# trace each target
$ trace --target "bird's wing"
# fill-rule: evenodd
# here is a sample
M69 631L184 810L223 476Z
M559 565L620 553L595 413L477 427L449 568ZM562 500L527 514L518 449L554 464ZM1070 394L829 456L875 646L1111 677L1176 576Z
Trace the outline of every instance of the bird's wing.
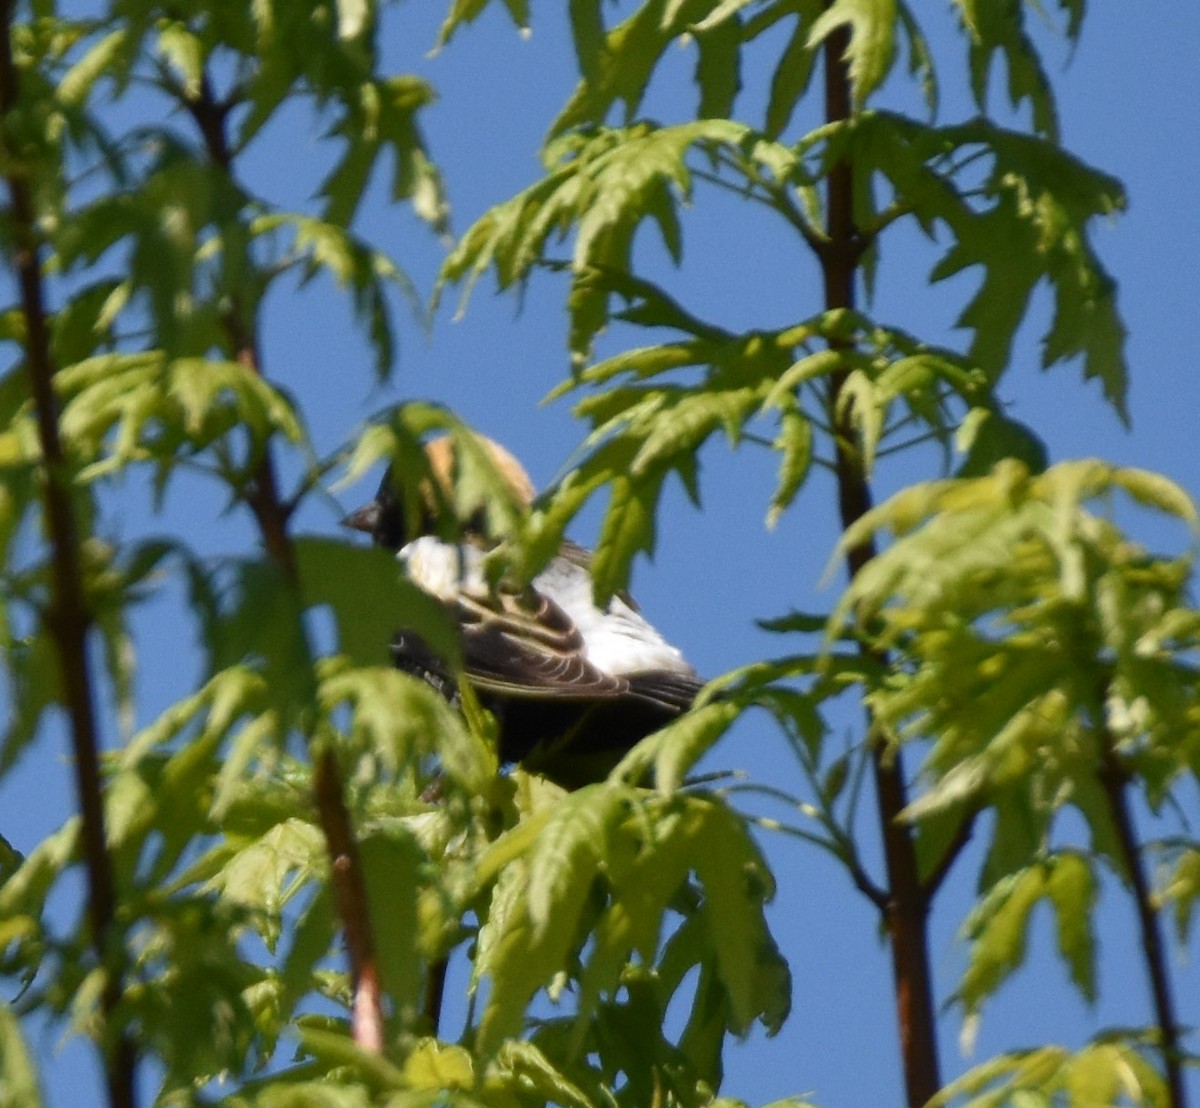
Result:
M582 635L560 606L547 596L534 592L521 597L501 592L490 595L460 594L452 605L459 623L467 677L482 690L506 695L578 700L594 700L625 695L629 690L629 683L625 678L609 676L587 661Z
M664 707L683 712L690 708L704 683L698 676L663 670L640 673L627 677L629 694Z
M451 545L425 535L405 547L400 554L412 581L444 602L454 616L460 630L466 675L480 690L506 695L561 699L594 700L620 696L628 691L628 682L621 676L610 676L587 659L584 635L560 604L543 590L531 588L520 594L488 587L483 568L484 553L469 545Z
M595 701L629 696L677 712L689 707L701 683L676 649L666 642L647 621L617 597L605 612L592 604L590 577L574 558L556 558L522 594L487 587L483 552L470 545L450 545L427 535L406 546L400 553L412 581L448 605L459 626L467 677L482 691L517 697Z

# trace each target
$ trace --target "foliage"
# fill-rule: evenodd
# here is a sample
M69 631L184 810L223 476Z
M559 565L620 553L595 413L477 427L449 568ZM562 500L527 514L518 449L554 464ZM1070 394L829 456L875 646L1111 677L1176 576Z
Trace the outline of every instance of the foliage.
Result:
M1181 1104L1181 1033L1161 995L1160 904L1188 938L1200 889L1200 850L1180 812L1200 770L1200 628L1189 556L1151 554L1126 535L1124 499L1197 527L1196 506L1164 477L1091 459L1049 466L1039 435L1003 411L1016 334L1038 289L1050 294L1043 367L1078 366L1126 420L1125 330L1091 229L1125 205L1121 184L1061 148L1053 90L1022 5L955 0L975 117L939 122L939 77L917 6L889 0L644 0L611 26L601 0L569 5L579 83L547 129L541 178L484 214L448 252L434 298L492 272L503 290L545 275L565 281L571 372L552 395L572 397L586 431L576 465L527 510L455 413L421 400L397 405L322 457L303 398L258 343L277 281L327 279L344 292L375 357L363 392L392 372L398 300L420 301L409 277L354 227L369 187L390 160L390 194L440 235L449 209L421 127L432 88L381 63L381 11L368 0L172 6L116 0L96 19L33 3L13 17L2 63L4 246L25 280L0 320L10 364L0 380L0 643L13 710L0 737L0 774L46 742L58 718L119 742L89 794L87 740L76 746L82 812L22 857L0 837L0 967L19 990L0 1005L0 1102L37 1104L40 1079L22 1019L47 1015L99 1044L116 1102L129 1042L163 1104L718 1104L728 1038L782 1027L792 1004L792 978L765 915L776 886L737 787L688 778L697 763L753 707L770 715L809 788L772 827L834 857L890 926L899 897L924 921L970 835L982 842L976 901L961 925L967 965L952 999L969 1026L1025 960L1036 907L1048 904L1068 979L1090 1001L1098 990L1095 911L1111 875L1139 916L1156 1026L1110 1033L1075 1050L1045 1044L985 1061L930 1102ZM624 590L636 557L654 552L662 492L673 474L701 502L699 451L721 434L731 446L773 450L776 479L761 495L768 527L791 511L823 469L849 501L895 453L929 440L941 447L941 472L841 521L852 580L828 614L764 613L784 652L715 679L690 713L633 749L610 777L571 793L497 763L490 721L463 689L463 712L388 662L388 640L403 625L456 665L457 642L445 613L382 552L293 531L297 506L387 460L410 490L431 488L462 516L484 502L499 572L530 580L593 496L608 495L592 567L600 601ZM646 223L676 265L686 261L684 228L716 189L759 209L827 275L842 267L869 301L823 302L783 327L737 330L688 309L647 261ZM970 271L979 281L962 306L963 350L928 343L869 311L893 228L908 223L937 247L931 283ZM199 481L255 524L260 543L215 555L182 539L117 540L110 515L119 488L144 481L159 511ZM183 593L201 660L193 692L134 732L135 609ZM309 207L294 211L249 187L242 167L303 109L329 161ZM912 790L884 819L888 874L874 877L858 813L869 773ZM694 115L657 123L642 111L684 46L697 89ZM438 965L470 959L468 1024L456 1040L437 1021ZM455 437L461 460L452 490L431 483L421 443L435 431ZM844 83L846 108L801 131L823 65ZM835 750L828 718L850 696L868 709L863 735ZM487 8L486 0L455 0L439 33L443 46ZM930 113L920 120L887 107L890 87L913 80ZM1059 0L1065 38L1079 38L1083 0ZM1003 122L988 109L995 68L1014 110ZM84 657L100 694L81 694L66 658ZM756 119L739 116L750 83L766 91ZM363 1029L376 979L381 1042ZM901 1027L904 1042L932 1042L933 1023ZM89 895L73 915L59 905L82 878ZM1148 813L1158 841L1139 835L1130 808ZM1152 849L1166 866L1160 888L1146 876ZM513 22L528 24L527 4L505 0Z

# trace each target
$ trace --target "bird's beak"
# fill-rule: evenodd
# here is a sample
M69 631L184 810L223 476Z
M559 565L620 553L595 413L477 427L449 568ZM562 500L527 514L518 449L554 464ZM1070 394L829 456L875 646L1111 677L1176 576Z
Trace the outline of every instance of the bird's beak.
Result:
M345 527L373 535L377 528L380 516L380 506L377 501L372 501L352 512L341 520L341 525Z

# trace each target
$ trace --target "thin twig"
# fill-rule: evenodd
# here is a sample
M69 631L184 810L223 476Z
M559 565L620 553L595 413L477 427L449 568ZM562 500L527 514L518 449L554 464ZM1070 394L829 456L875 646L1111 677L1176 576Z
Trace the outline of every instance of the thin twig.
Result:
M887 895L870 876L862 865L853 840L836 821L822 802L820 823L828 833L828 838L772 817L746 815L747 819L766 830L798 838L828 852L847 869L856 888L881 911L886 907ZM797 798L792 798L783 790L763 785L747 784L730 786L719 791L721 795L729 795L735 792L747 792L779 800L792 807L802 808Z
M874 453L877 461L902 452L906 452L909 448L926 444L931 441L944 442L946 432L939 429L934 429L898 443L879 449ZM889 433L885 431L885 436Z
M777 212L797 231L816 256L820 258L827 245L827 240L816 231L796 206L784 188L756 177L751 178L751 188L741 187L717 174L694 167L691 171L695 178L744 198L753 200ZM728 158L720 158L723 163L744 172L744 168ZM754 185L763 191L761 195L753 191Z
M109 1103L115 1108L131 1108L135 1103L136 1049L127 1032L112 1033L115 1012L120 1002L125 959L121 933L114 918L118 899L112 861L108 852L93 680L88 660L88 638L95 621L83 584L78 525L71 499L69 470L59 433L59 415L34 210L29 184L22 173L18 152L8 149L7 129L19 102L19 78L12 53L11 26L14 15L12 0L4 0L0 15L0 116L10 207L10 235L26 330L26 365L35 409L43 463L45 515L50 537L53 587L52 600L44 618L58 655L64 703L69 719L76 787L82 825L82 841L88 891L87 911L92 949L105 975L99 1004L104 1026L104 1067Z
M862 864L853 836L845 829L853 824L853 813L845 824L839 821L821 790L817 769L806 755L798 751L800 764L811 785L816 802L808 806L816 813L814 817L830 836L825 839L799 828L793 828L778 821L772 821L776 830L802 838L826 849L845 866L856 888L881 912L886 909L888 898L886 891L875 882ZM803 809L801 802L781 789L764 785L750 785L742 787L731 786L729 791L751 791L780 801L793 807Z
M800 828L765 817L747 817L765 829L798 838L826 851L845 867L855 888L882 913L887 910L888 894L870 876L860 862L856 851L846 851L845 846L846 838L840 835L832 839L826 839Z
M913 213L915 209L913 205L896 201L879 211L871 221L868 227L862 229L863 236L869 241L876 241L886 229L899 220Z

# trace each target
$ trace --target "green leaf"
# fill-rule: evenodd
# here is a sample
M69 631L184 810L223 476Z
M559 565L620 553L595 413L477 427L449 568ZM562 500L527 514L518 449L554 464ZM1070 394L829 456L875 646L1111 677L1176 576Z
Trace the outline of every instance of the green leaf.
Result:
M501 1046L495 1062L506 1069L513 1080L514 1090L530 1090L545 1102L578 1108L590 1108L596 1102L568 1077L565 1071L556 1068L549 1058L532 1043L520 1041L508 1041Z
M698 117L727 118L734 114L734 103L742 85L740 71L742 32L740 21L735 17L711 27L694 31L699 54L694 78L700 90L700 100L697 112Z
M447 44L460 27L474 22L489 5L490 0L453 0L439 31L436 45L438 49ZM528 30L529 20L527 0L502 0L514 25L521 30Z
M381 1053L362 1046L353 1039L348 1028L330 1030L312 1023L300 1023L297 1029L301 1047L324 1067L340 1072L339 1077L342 1082L349 1076L357 1077L377 1092L405 1089L404 1073ZM377 1097L350 1101L353 1108L379 1101ZM306 1097L298 1097L298 1103L306 1103ZM333 1101L337 1108L342 1108L338 1101Z
M416 1090L436 1090L440 1093L449 1090L471 1090L475 1085L474 1061L470 1053L461 1047L439 1043L435 1040L427 1040L422 1042L405 1057L403 1069L405 1081Z
M313 894L299 910L295 921L288 931L290 942L280 972L282 1019L291 1019L295 1005L313 990L315 969L333 947L337 934L337 922L334 915L331 891L328 884L319 884Z
M421 964L418 948L418 895L429 859L408 829L390 829L361 835L358 845L369 908L370 925L384 988L392 998L393 1009L409 1020L419 1012L421 1001Z
M812 48L822 44L840 27L849 27L850 37L843 59L848 64L854 102L861 109L869 96L885 79L893 64L895 47L894 41L897 16L895 0L834 0L811 25L807 45Z
M303 623L304 596L273 561L265 557L258 561L238 561L229 566L231 581L223 597L219 614L205 631L212 673L234 666L247 665L264 676L263 690L269 706L275 710L274 726L282 729L288 722L299 721L314 703L317 687L310 637Z
M1107 398L1124 419L1127 370L1124 358L1124 328L1115 304L1113 281L1100 262L1089 239L1094 221L1122 210L1126 201L1120 183L1062 150L1050 139L1003 128L983 119L941 128L887 112L864 111L841 123L818 128L797 145L789 178L801 187L828 174L841 161L852 163L856 177L855 218L860 227L885 226L899 216L910 215L927 235L949 244L930 276L936 282L976 266L982 269L981 285L958 318L959 325L975 331L965 362L983 370L993 382L1007 369L1014 332L1024 318L1033 289L1045 282L1053 293L1053 314L1043 347L1044 366L1081 357L1085 379L1099 378ZM899 198L896 205L877 211L875 197L881 193ZM817 224L819 208L809 216Z
M158 30L157 48L164 62L179 75L184 92L191 97L199 97L204 67L206 61L204 44L199 36L190 32L182 21L163 21Z
M349 290L356 317L365 329L375 354L374 370L380 380L388 379L394 364L394 341L389 292L397 290L411 302L415 311L419 310L418 298L409 277L385 255L374 249L331 218L323 220L292 213L274 213L258 217L249 224L249 232L253 237L270 236L282 231L289 232L293 241L293 251L303 266L303 281L308 282L319 272L326 271L339 286ZM348 188L326 183L326 190L332 189L331 204Z
M1073 982L1088 1001L1095 998L1095 954L1091 922L1097 893L1090 866L1082 856L1071 852L1052 856L997 881L976 904L964 925L964 932L971 944L969 964L957 993L969 1013L974 1013L1024 961L1031 911L1041 899L1048 899L1056 911L1060 952L1069 968Z
M607 851L612 828L626 813L632 798L625 788L612 787L576 791L566 796L556 807L529 856L530 874L527 896L529 917L537 939L552 925L567 929Z
M718 740L739 716L743 708L735 702L725 700L704 704L688 712L639 744L627 753L614 773L616 777L635 782L645 776L646 771L652 766L655 786L662 795L669 795L680 788L686 775L694 765Z
M1048 879L1047 892L1056 912L1059 951L1069 970L1073 982L1088 1003L1094 1003L1096 996L1095 944L1092 927L1092 919L1098 897L1098 891L1091 866L1081 854L1063 853L1056 857Z
M1110 1041L1096 1041L1073 1053L1054 1044L1004 1054L983 1063L941 1089L927 1108L944 1108L962 1096L985 1093L970 1100L972 1105L1041 1105L1064 1103L1075 1105L1130 1104L1167 1108L1171 1098L1165 1081L1157 1067L1146 1059L1142 1045L1115 1034Z
M349 39L356 38L368 29L372 12L372 5L365 0L337 0L337 34L340 39Z
M149 881L165 881L184 853L195 845L196 837L210 832L213 790L220 766L219 749L227 733L223 727L202 729L195 737L169 750L163 746L193 721L204 699L202 695L184 700L152 726L134 736L125 748L119 767L111 774L106 797L106 828L118 863L131 875L136 872Z
M1001 461L1008 458L1016 459L1028 468L1031 473L1042 473L1048 466L1048 454L1045 444L1035 432L1022 422L1008 418L998 412L976 407L967 413L956 435L956 445L966 456L955 474L960 477L977 477L986 475Z
M8 641L5 628L4 663L13 709L0 742L0 775L6 773L18 760L26 748L37 737L39 725L47 709L60 702L63 694L58 653L48 632L42 628L33 636L14 642Z
M803 0L798 6L796 22L773 73L763 129L771 139L779 137L787 127L798 103L809 87L817 58L817 49L810 40L811 29L823 10L819 0Z
M1029 918L1034 906L1045 893L1046 875L1041 865L1028 868L998 881L975 906L964 924L964 932L970 943L970 961L959 987L959 995L968 1012L975 1012L1024 961Z
M816 614L801 612L792 612L784 616L767 619L756 620L757 625L764 630L776 633L816 633L824 630L828 623L828 616L824 614Z
M322 183L318 194L327 201L323 217L326 224L346 228L351 224L381 153L390 152L394 162L391 192L392 201L411 200L416 214L440 232L446 231L449 209L440 176L427 154L417 119L419 112L431 103L435 95L428 84L413 76L397 75L362 83L355 98L346 104L344 113L327 134L346 140L346 153ZM400 273L378 257L375 265L395 278Z
M767 929L762 914L763 904L774 895L774 884L765 863L742 821L723 806L697 804L697 810L703 813L703 825L696 845L695 868L704 886L713 928L719 974L731 1002L731 1027L737 1034L746 1034L754 1020L759 1018L770 1035L778 1032L791 1008L791 975Z
M435 755L444 771L470 793L484 795L498 770L496 750L464 723L463 716L426 682L388 666L354 667L341 657L321 664L319 700L327 719L345 725L340 709L348 706L353 713L346 729L361 749L370 751L384 769L394 774L413 767L422 756Z
M262 979L262 970L241 958L237 948L239 913L226 904L206 898L177 897L158 906L142 936L138 983L127 988L123 1000L145 1031L146 1047L162 1060L165 1070L164 1087L186 1087L199 1075L210 1075L242 1064L256 1031L246 998ZM188 995L190 1003L183 1006L172 1001L176 995Z
M257 454L276 433L293 442L303 439L302 427L290 401L252 369L238 362L191 358L165 359L157 352L131 354L116 353L94 356L57 372L55 381L64 405L60 424L61 434L79 459L88 464L83 474L88 478L109 474L137 461L152 461L162 472L171 473L183 459L227 440L237 431L248 436L251 452Z
M986 111L992 59L998 52L1007 64L1009 100L1014 108L1029 100L1035 130L1057 142L1058 123L1052 88L1036 48L1024 29L1025 8L1023 4L998 4L983 0L953 0L970 39L969 60L972 92L980 111Z
M1186 943L1190 932L1195 903L1200 897L1200 850L1188 850L1181 855L1172 872L1162 895L1165 902L1169 904L1173 902L1176 933L1181 944Z
M638 474L636 479L614 477L610 484L610 497L591 566L594 593L597 604L606 603L609 598L627 587L630 563L639 552L653 553L656 537L656 505L665 473L660 471Z
M443 265L438 284L438 295L448 282L463 282L463 305L476 281L488 269L494 267L501 289L524 280L543 257L550 237L563 238L573 227L576 233L571 255L572 287L569 300L572 317L571 349L578 364L587 358L593 337L606 320L612 285L608 275L628 273L635 231L649 218L659 226L672 253L678 255L676 209L690 197L693 173L686 159L693 150L712 153L719 149L745 165L747 175L760 170L774 179L786 175L796 164L795 152L758 136L743 124L721 119L705 119L670 127L657 127L648 123L565 135L546 149L547 173L541 181L489 211L469 229Z
M360 434L346 462L345 472L338 485L348 484L382 461L387 461L394 493L406 509L405 530L414 534L433 517L440 537L448 541L460 542L466 527L500 541L519 532L527 517L526 493L514 487L511 473L503 472L479 436L445 407L421 401L410 401L396 407ZM424 444L435 434L448 436L453 445L453 473L435 476Z
M522 1025L525 1008L532 996L561 968L570 940L565 926L552 936L543 930L540 941L536 941L533 926L525 906L526 866L523 862L508 865L493 889L485 921L481 926L473 974L477 978L487 975L491 980L488 1002L479 1025L478 1047L485 1052L494 1052L505 1038L517 1035Z
M4 927L0 931L6 948L15 943L28 967L36 968L42 950L41 933L46 900L59 878L72 861L79 846L80 822L79 817L71 817L61 827L35 846L0 886L0 921L4 921Z
M0 1086L0 1108L39 1108L43 1103L36 1065L26 1045L20 1022L7 1000L0 1000L0 1072L5 1076Z
M1116 309L1113 282L1095 256L1086 235L1087 224L1098 215L1109 215L1124 207L1124 195L1119 183L1076 160L1046 140L1010 132L979 121L946 131L952 142L979 143L994 152L995 164L984 191L994 200L991 208L965 217L947 213L956 241L932 273L933 280L941 280L969 266L982 265L986 273L978 291L957 322L977 332L968 355L993 376L1007 364L1013 333L1023 318L1028 297L1039 280L1047 280L1054 292L1054 315L1042 349L1045 366L1082 354L1085 378L1099 378L1109 401L1125 420L1126 370L1123 354L1125 331Z
M271 826L264 834L242 839L231 837L231 851L223 865L206 883L205 887L221 893L228 901L261 913L272 921L267 936L272 945L278 936L282 909L306 885L315 880L324 879L328 866L325 840L318 826L300 819L292 818Z
M610 848L610 837L628 808L632 793L627 787L602 785L581 789L564 797L532 834L520 826L509 834L512 846L501 840L490 850L504 859L480 933L474 972L477 978L486 975L490 980L488 999L479 1024L479 1048L487 1054L495 1051L503 1040L519 1033L526 1008L533 995L565 967L569 953L578 946L581 916ZM511 856L514 847L523 851L520 857Z
M683 886L692 867L695 844L687 822L676 808L654 813L648 842L625 836L609 858L612 897L595 925L593 943L581 980L581 995L572 1046L581 1047L590 1017L601 997L613 997L629 976L628 969L635 955L647 966L657 957L664 914Z
M908 41L909 49L909 73L920 82L923 95L931 116L936 116L939 103L937 75L928 42L921 29L908 4L901 2L897 8L898 19Z
M379 548L355 546L338 540L316 536L302 536L293 541L305 608L329 605L336 619L339 651L360 665L380 665L390 661L389 645L399 629L410 630L419 635L435 653L453 667L461 664L457 632L441 603L408 581L392 553Z
M583 70L587 78L577 88L551 125L550 135L560 135L575 126L605 123L613 104L623 102L625 123L636 116L647 86L664 52L683 33L706 14L707 0L647 0L628 18L606 33L601 49L593 48L595 29L588 27L588 37L583 40L589 62ZM711 96L701 76L703 94ZM572 24L579 25L578 15ZM577 52L581 53L577 37Z
M81 107L86 101L97 81L111 74L113 64L126 49L128 34L124 28L117 28L97 41L59 78L56 95L62 104L74 108Z

